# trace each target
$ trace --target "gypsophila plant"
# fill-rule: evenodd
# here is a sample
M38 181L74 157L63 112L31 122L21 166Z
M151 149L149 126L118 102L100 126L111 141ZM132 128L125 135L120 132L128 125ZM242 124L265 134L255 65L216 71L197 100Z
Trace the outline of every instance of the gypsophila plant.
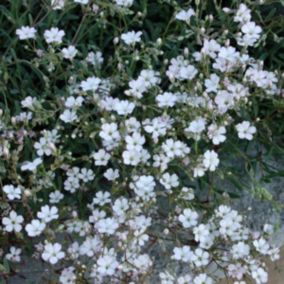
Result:
M261 184L278 173L265 162L265 158L283 154L283 126L279 127L284 108L283 97L283 22L281 1L271 4L264 1L223 1L127 0L5 0L0 3L0 51L0 151L1 225L0 230L1 256L0 275L5 281L22 272L17 267L25 260L34 259L45 264L44 283L118 283L207 284L218 283L220 275L232 280L234 284L267 283L268 277L265 259L279 260L279 249L269 242L275 227L267 222L258 230L250 225L246 212L237 212L232 198L240 196L246 192L280 210L279 205ZM236 187L232 192L226 189L228 182ZM255 173L260 167L262 175L257 177ZM271 5L279 5L270 13Z

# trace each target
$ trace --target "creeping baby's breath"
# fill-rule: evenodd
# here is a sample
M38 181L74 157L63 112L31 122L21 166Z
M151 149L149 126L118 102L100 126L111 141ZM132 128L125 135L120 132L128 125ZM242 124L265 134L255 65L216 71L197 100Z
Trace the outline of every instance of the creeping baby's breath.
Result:
M250 225L248 211L236 211L233 197L251 193L274 208L280 207L267 190L257 191L264 188L263 183L279 173L266 161L283 154L283 75L283 20L280 16L281 9L273 9L262 1L229 1L226 7L220 1L128 0L57 0L1 1L0 6L0 48L2 56L0 63L0 178L1 198L0 253L3 258L0 271L0 279L13 283L13 274L22 274L24 262L34 259L43 264L44 281L60 283L121 283L204 284L219 283L217 268L235 283L267 283L268 275L264 260L268 258L275 262L279 257L279 248L269 241L274 228L268 216L263 228L257 230ZM231 182L232 190L227 188Z

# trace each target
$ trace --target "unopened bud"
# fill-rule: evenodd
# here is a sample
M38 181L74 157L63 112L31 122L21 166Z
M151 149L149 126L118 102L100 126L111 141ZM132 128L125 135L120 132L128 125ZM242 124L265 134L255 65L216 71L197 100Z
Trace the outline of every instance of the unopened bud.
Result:
M31 190L27 189L24 190L24 194L26 197L30 197L32 194Z
M162 44L162 39L160 38L157 39L157 44L160 45Z

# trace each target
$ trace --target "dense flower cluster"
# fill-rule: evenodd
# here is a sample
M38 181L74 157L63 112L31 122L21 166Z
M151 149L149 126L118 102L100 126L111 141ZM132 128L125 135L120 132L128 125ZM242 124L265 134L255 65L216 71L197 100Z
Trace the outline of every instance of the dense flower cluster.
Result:
M116 35L108 42L111 46L108 51L77 44L75 40L70 40L68 28L63 26L50 26L44 30L37 26L19 26L15 32L19 45L32 44L32 64L42 70L48 91L43 95L27 94L19 103L15 111L1 110L0 127L1 131L0 154L7 169L2 182L3 195L8 205L2 216L1 234L6 237L12 236L16 241L3 251L5 258L11 262L20 262L28 242L32 249L34 258L42 260L56 271L59 283L79 283L84 280L88 283L145 283L151 279L156 283L205 284L218 283L211 267L216 267L239 284L251 279L257 284L266 283L268 278L263 258L279 259L279 250L268 242L274 228L266 223L262 233L251 230L246 224L246 218L228 206L221 205L208 211L191 185L194 180L217 173L222 166L222 145L232 138L250 141L257 135L257 120L252 120L246 111L257 97L268 99L279 95L278 73L264 69L262 62L250 55L250 49L262 43L263 29L252 20L251 10L244 3L235 9L223 8L222 15L232 20L232 32L215 29L209 16L204 20L199 14L198 7L174 7L170 24L177 26L177 32L166 37L185 43L177 48L178 53L166 57L163 50L167 38L163 37L151 41L146 31L124 26L117 28ZM111 9L110 15L132 15L137 3L132 0L99 1L96 5L84 0L65 1L54 0L50 4L51 13L68 12L68 5L81 5L99 24L111 19L103 16ZM187 34L177 35L184 30L196 35L194 51L187 49ZM60 83L53 75L58 68L69 77ZM158 264L163 249L168 257ZM183 269L174 269L178 265Z

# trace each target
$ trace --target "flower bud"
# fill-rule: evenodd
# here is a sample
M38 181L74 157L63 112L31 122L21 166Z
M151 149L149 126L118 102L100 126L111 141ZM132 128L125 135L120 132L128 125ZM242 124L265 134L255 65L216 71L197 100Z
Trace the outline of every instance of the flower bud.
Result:
M27 189L24 190L24 194L26 197L30 197L32 194L31 190Z
M119 43L119 38L117 37L115 37L113 41L113 42L115 45Z

